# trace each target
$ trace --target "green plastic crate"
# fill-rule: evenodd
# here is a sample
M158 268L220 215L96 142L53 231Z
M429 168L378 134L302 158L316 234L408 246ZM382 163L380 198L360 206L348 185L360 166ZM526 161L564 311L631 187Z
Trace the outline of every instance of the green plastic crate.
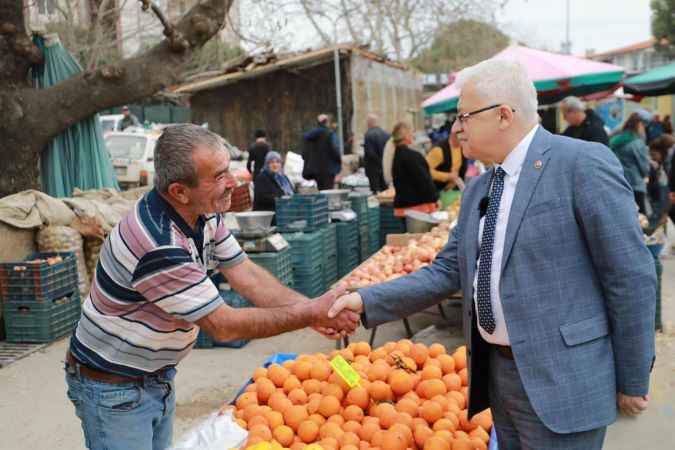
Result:
M17 262L0 263L0 296L3 302L34 303L47 303L60 298L78 290L78 275L75 255L71 252L41 252L31 254L25 261ZM59 256L64 260L51 266L47 263L29 263L38 259L43 259Z
M76 327L81 315L81 310L79 293L76 289L67 296L44 302L15 302L5 303L3 309L3 316L5 320L7 341L13 343L49 343L72 332Z

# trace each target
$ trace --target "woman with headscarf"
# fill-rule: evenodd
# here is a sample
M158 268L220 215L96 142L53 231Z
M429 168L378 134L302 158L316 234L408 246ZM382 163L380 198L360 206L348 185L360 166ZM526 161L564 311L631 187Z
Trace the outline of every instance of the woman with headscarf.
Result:
M621 133L613 137L609 142L609 146L614 152L618 158L623 168L625 177L627 181L631 186L634 192L635 200L639 208L640 213L646 214L646 192L647 188L645 180L649 175L650 165L648 150L645 140L646 133L645 126L649 119L647 111L639 111L630 115L624 125Z
M294 191L291 183L287 176L283 173L281 155L277 152L271 151L266 154L263 170L254 180L254 201L253 210L258 211L275 211L275 199L282 196L293 195Z

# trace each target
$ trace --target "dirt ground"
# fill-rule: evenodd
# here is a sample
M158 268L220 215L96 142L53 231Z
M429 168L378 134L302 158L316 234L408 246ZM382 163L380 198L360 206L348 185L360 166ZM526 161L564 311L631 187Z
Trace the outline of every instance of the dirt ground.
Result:
M71 404L66 400L62 366L67 343L64 339L9 366L0 370L0 450L79 450L84 448L82 433ZM214 349L194 350L179 366L177 381L177 411L174 437L179 438L187 430L224 403L230 401L255 368L275 352L301 353L330 351L335 345L312 331L299 331L273 338L254 341L242 349ZM611 450L633 450L637 448L648 450L672 449L675 435L675 298L675 259L664 260L663 289L663 313L666 324L664 332L657 335L657 359L652 378L650 409L637 419L622 418L608 430L605 448ZM444 321L435 308L412 316L410 322L414 332L424 331L416 337L422 342L441 341L450 349L461 343L458 308L445 306L450 320ZM405 337L405 329L400 321L378 328L376 344ZM360 329L356 336L356 340L367 340L370 331Z

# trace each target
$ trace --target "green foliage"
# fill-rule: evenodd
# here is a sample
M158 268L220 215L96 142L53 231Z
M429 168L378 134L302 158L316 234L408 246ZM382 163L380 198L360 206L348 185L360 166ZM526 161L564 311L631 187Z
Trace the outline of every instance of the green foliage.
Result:
M652 0L650 4L652 11L651 26L652 33L657 41L656 49L671 57L675 57L675 0Z
M411 62L414 67L426 73L450 73L477 63L492 56L505 48L509 45L510 38L493 25L475 20L461 20L442 27L437 31L430 47L424 50Z

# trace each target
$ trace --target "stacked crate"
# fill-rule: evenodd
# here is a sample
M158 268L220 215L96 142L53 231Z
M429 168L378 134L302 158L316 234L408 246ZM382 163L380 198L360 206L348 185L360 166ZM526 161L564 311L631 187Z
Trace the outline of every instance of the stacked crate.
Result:
M351 193L349 196L352 210L356 213L357 217L359 242L359 262L363 262L370 256L369 251L369 226L368 199L369 195L365 193Z
M76 326L81 314L80 299L78 287L78 275L75 254L70 252L34 253L26 261L15 263L0 263L0 295L2 299L7 341L14 343L48 343L72 332ZM62 261L50 264L45 260L57 257L61 257ZM31 262L37 260L44 260L43 262Z
M278 252L254 253L248 254L249 259L253 262L269 271L273 275L283 284L288 287L294 287L293 270L293 265L290 246Z
M323 268L324 280L324 284L327 289L335 283L338 279L338 267L337 244L337 224L332 223L322 228L323 238L323 258L324 264Z
M386 242L386 236L390 234L401 234L406 232L405 222L403 218L397 217L394 214L394 210L393 206L380 205L380 245L383 246Z
M369 256L374 254L381 248L380 229L380 208L379 204L369 206L368 211L369 222L368 235L368 252Z
M293 267L293 273L294 289L308 297L313 298L322 295L326 289L323 270L324 264L324 258L323 253L324 245L322 241L323 236L323 232L321 230L309 233L301 232L286 234L282 234L290 246L291 256Z
M299 194L297 195L281 197L276 199L276 225L280 232L291 232L300 231L311 232L316 231L329 223L329 213L327 196L320 194Z
M357 220L353 220L348 222L336 222L337 236L337 245L338 279L342 278L358 266L360 258L359 237L359 225Z

